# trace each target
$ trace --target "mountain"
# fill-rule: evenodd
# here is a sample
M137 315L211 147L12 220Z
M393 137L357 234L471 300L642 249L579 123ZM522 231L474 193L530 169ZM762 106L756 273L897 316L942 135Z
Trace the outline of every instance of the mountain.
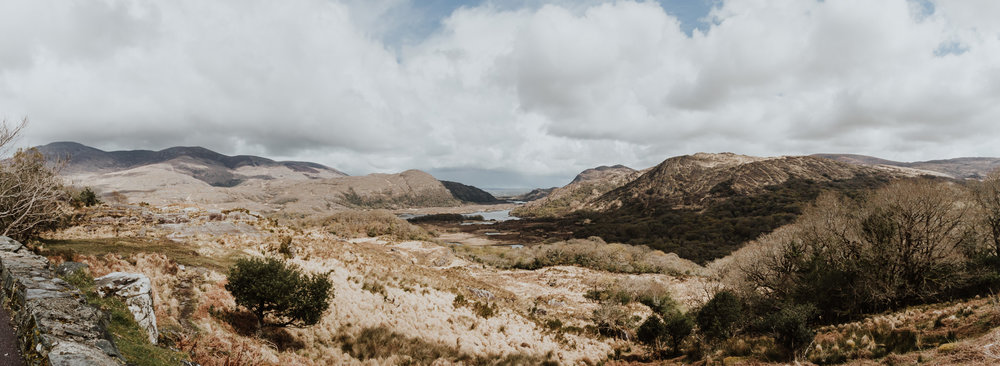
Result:
M448 181L440 181L451 193L455 198L464 202L479 203L489 204L490 203L498 203L502 202L491 194L483 190L476 187L456 182Z
M454 206L461 203L441 182L425 172L411 170L396 174L373 174L365 176L349 176L335 169L317 163L279 161L253 156L226 156L201 147L176 147L158 151L141 150L108 152L72 142L59 142L36 148L51 160L66 160L60 174L74 186L88 186L105 195L115 192L123 193L130 202L145 202L157 205L174 205L197 204L204 207L221 209L244 208L262 212L277 212L290 217L303 217L351 208L383 208L390 209L419 206Z
M548 188L536 188L526 193L512 197L511 200L518 201L528 202L538 200L546 197L559 187L552 187Z
M641 173L631 168L621 165L602 166L585 170L577 175L570 183L565 186L553 189L548 195L530 202L513 210L512 214L521 217L554 217L561 216L582 208L594 199L635 179Z
M212 186L221 187L232 187L252 179L309 179L343 177L345 173L316 163L285 161L280 162L261 157L244 155L228 156L200 147L174 147L158 151L143 150L117 151L108 152L73 142L58 142L36 147L39 151L50 159L66 159L63 174L109 173L123 171L145 166L163 164L173 170L185 173Z
M768 187L781 184L791 179L815 182L825 182L845 180L864 175L901 175L881 168L854 165L821 158L806 156L790 156L769 158L740 155L729 153L712 154L698 153L668 159L623 186L605 194L587 205L588 209L600 211L613 208L626 207L641 209L656 207L702 209L713 202L733 195L750 196L761 193Z
M557 232L571 231L578 239L597 235L607 241L649 246L700 263L727 255L744 243L795 220L803 207L824 191L837 191L852 194L884 185L893 179L920 176L919 172L908 168L858 165L812 156L756 157L727 153L713 154L700 153L670 158L644 171L630 171L623 169L595 169L553 192L548 198L527 204L522 208L528 215L554 217L553 230ZM587 189L587 184L599 184L598 188Z
M1000 168L1000 158L984 157L966 157L949 159L913 162L897 162L863 155L843 154L814 154L813 156L825 158L858 165L876 165L897 167L917 170L929 175L947 176L958 179L979 179Z

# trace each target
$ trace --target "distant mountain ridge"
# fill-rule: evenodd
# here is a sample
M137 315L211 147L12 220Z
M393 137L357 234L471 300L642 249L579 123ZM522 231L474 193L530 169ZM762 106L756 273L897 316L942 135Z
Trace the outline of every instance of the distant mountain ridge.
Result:
M956 179L980 179L992 172L1000 169L1000 158L990 157L966 157L914 162L898 162L869 156L853 154L814 154L810 155L858 165L878 165L908 168L943 174Z
M276 212L289 217L302 217L327 214L334 211L352 208L372 208L395 209L413 207L455 206L462 203L445 185L426 172L410 170L394 174L371 174L363 176L349 176L338 170L316 163L274 160L261 157L244 155L228 156L200 147L174 147L158 151L142 150L108 152L73 142L59 142L37 147L49 160L63 160L67 163L60 172L70 185L91 187L103 194L118 192L124 194L130 202L146 202L158 205L168 205L193 203L216 209L245 208L262 212ZM477 188L469 187L468 191L475 192Z
M200 163L205 168L197 169L188 169L192 176L213 186L230 187L241 183L252 177L240 174L236 170L245 167L283 167L309 178L327 178L348 175L340 171L317 163L290 161L276 161L262 157L245 155L229 156L201 147L173 147L158 151L145 150L105 151L73 142L57 142L37 147L40 152L50 159L67 159L67 164L63 169L66 174L83 173L107 173L126 170L148 165L167 163L171 161ZM179 168L185 169L184 164L172 164ZM257 178L269 179L265 175Z

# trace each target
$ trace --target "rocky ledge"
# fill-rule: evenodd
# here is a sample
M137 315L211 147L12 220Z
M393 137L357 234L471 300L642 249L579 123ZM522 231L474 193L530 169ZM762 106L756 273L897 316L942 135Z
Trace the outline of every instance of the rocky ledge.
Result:
M108 320L102 312L88 304L80 291L54 274L47 259L33 253L18 242L0 235L0 279L2 286L0 301L11 312L25 365L75 366L80 365L122 365L121 357L107 330Z

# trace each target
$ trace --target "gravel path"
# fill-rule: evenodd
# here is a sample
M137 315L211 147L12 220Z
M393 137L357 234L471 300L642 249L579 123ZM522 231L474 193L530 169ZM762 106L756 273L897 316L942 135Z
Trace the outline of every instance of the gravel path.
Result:
M8 311L2 306L0 306L0 365L11 366L23 366L23 361L19 351L17 338L13 329L10 324L11 317Z

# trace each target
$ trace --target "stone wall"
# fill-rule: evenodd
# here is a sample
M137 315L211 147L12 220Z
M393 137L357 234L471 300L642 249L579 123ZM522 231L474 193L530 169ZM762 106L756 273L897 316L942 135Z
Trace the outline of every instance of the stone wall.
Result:
M33 253L21 244L7 237L0 236L0 303L11 311L25 365L77 366L82 365L122 365L121 357L107 330L108 320L104 313L88 304L80 291L54 274L47 259Z

